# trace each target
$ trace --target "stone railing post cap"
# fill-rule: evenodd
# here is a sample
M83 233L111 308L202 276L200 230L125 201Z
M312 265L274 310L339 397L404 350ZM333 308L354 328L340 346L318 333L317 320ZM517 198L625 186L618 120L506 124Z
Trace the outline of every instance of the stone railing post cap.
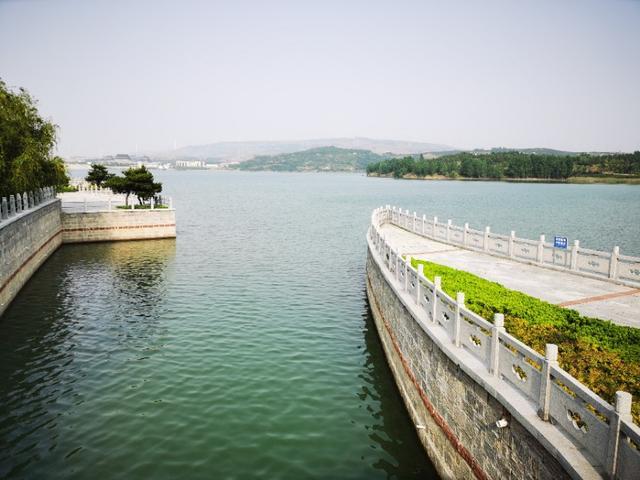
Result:
M621 414L626 415L631 413L632 400L632 396L630 393L622 391L617 391L615 397L615 408L617 413Z
M494 316L494 326L497 327L503 327L504 325L504 314L500 313L495 313Z
M546 344L545 347L545 358L550 361L557 361L558 355L558 346L555 344Z

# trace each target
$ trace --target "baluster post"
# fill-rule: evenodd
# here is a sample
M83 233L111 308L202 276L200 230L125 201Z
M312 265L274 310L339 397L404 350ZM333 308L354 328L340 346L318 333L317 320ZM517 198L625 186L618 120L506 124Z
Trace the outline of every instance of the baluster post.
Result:
M466 246L468 242L468 233L469 225L468 223L464 223L463 236L463 246Z
M617 467L618 453L620 437L620 425L623 420L629 423L633 423L631 412L632 400L632 395L626 392L621 391L617 391L615 398L615 409L610 420L609 429L609 438L607 452L606 466L608 475L611 479L615 478Z
M424 276L424 264L420 263L418 264L417 273L416 294L415 301L416 299L416 304L419 304L420 300L421 292L422 287L421 280Z
M539 263L543 263L544 257L544 251L545 235L540 235L537 247L537 262Z
M454 335L453 341L456 347L460 347L461 343L460 339L461 333L461 323L462 319L461 314L461 310L464 306L465 300L465 294L462 292L457 292L456 301L455 312Z
M413 213L413 225L412 232L414 232L416 231L417 215L415 211Z
M483 244L483 250L486 252L490 251L489 250L489 240L490 228L491 227L487 226L485 228Z
M554 344L546 344L545 349L545 358L542 365L542 369L540 387L538 406L538 414L541 419L545 421L549 421L549 417L551 389L551 373L553 368L558 366L558 347Z
M446 240L449 244L450 242L450 233L452 224L452 220L450 219L447 220L446 233Z
M504 315L500 313L496 313L494 316L494 322L491 331L491 347L490 372L495 377L499 377L499 344L500 346L499 338L500 334L505 332L504 323Z
M432 316L431 320L434 324L436 322L438 311L437 304L438 306L438 295L441 288L441 276L435 276L434 279L433 295L432 302Z
M424 237L425 233L426 216L427 215L423 214L422 219L422 234Z
M432 224L433 228L432 233L432 238L436 238L436 229L438 221L438 217L434 215Z
M609 277L613 279L617 278L617 271L619 255L620 254L618 245L617 247L616 245L613 249L610 260L610 262Z
M15 216L16 212L16 204L15 197L14 195L10 195L9 200L9 216Z
M515 231L510 231L510 236L508 242L508 254L510 258L514 258L514 247L515 235Z
M574 242L573 246L571 250L571 258L570 269L572 270L576 270L577 268L578 259L580 244L579 240L574 240Z
M408 293L409 287L409 274L411 266L411 258L408 254L405 259L404 271L405 275L405 283L404 288Z

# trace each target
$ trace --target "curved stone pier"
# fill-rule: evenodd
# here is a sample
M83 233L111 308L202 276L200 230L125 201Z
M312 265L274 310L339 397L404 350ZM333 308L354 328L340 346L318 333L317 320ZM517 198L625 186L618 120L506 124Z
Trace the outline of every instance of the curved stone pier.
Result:
M610 405L557 366L557 348L549 344L545 358L505 332L499 314L492 324L465 309L463 295L454 300L412 267L395 245L383 237L384 226L399 221L397 211L385 206L374 211L368 235L367 291L376 326L395 379L424 448L444 478L507 478L538 479L581 478L635 478L640 468L640 429L631 422L631 396L619 391L615 407Z

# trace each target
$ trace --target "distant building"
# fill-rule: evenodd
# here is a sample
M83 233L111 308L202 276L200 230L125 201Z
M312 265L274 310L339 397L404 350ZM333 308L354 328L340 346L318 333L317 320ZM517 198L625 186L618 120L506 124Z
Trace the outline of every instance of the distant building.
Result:
M175 162L175 168L178 169L205 169L206 165L204 161L195 160L191 161L183 160L179 160Z

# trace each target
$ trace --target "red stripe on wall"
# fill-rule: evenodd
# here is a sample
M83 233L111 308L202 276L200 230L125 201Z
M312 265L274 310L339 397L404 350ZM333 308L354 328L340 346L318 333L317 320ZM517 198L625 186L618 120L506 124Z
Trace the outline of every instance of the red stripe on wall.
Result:
M153 224L149 225L142 225L122 226L100 227L93 227L73 228L63 229L62 232L76 232L93 231L116 230L140 229L149 228L172 227L177 226L174 224Z
M63 232L60 230L53 235L44 243L31 255L21 265L17 270L12 273L4 283L0 287L0 294L4 290L20 271L41 251L59 235Z

